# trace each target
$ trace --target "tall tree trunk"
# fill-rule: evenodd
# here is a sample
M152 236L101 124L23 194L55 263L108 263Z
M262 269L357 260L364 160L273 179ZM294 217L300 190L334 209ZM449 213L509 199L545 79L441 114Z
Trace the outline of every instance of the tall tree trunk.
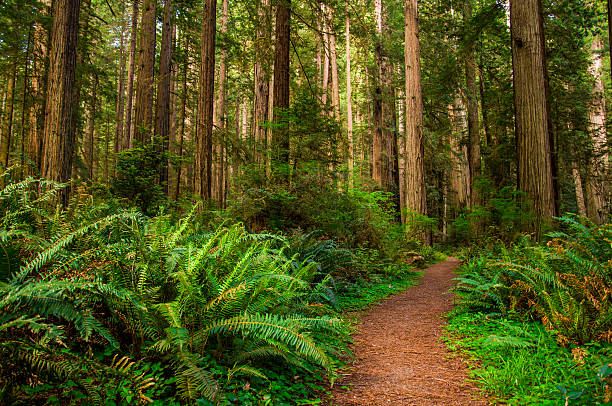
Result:
M71 177L73 150L75 138L75 128L73 124L74 88L76 64L80 0L54 0L52 35L50 54L49 72L45 122L42 151L41 173L43 177L60 182L67 182ZM65 188L62 193L61 201L64 206L68 204L69 188Z
M185 61L183 67L182 89L181 94L180 121L178 152L178 163L176 167L176 185L175 189L174 200L178 200L180 193L182 170L182 161L184 150L185 129L186 121L187 91L188 82L189 60L188 56L189 54L189 38L187 34L185 36Z
M125 17L125 9L122 13L122 22L120 38L120 50L119 77L117 89L116 114L115 123L115 130L114 151L115 155L122 151L123 141L124 137L123 133L125 102L125 76L126 58L125 35L126 24Z
M8 79L8 83L6 93L6 98L3 121L2 132L2 140L0 144L0 158L3 169L8 167L11 145L11 141L13 129L14 104L15 92L15 85L17 73L17 58L14 54L12 58L13 59L12 70Z
M331 88L332 105L335 119L339 122L341 118L340 113L339 79L336 43L336 35L334 25L333 9L331 5L327 5L327 16L329 36L330 57L331 73Z
M36 23L34 27L33 71L31 83L32 106L30 110L30 124L27 145L27 154L29 158L33 163L30 167L29 174L33 176L39 176L41 167L42 153L41 153L44 128L44 124L46 107L46 83L48 76L48 51L51 37L49 32L46 31L40 23ZM46 6L46 14L50 14L50 0L45 0L40 3Z
M267 130L264 125L268 120L268 105L270 97L270 74L267 62L271 59L270 40L269 0L261 0L258 5L257 16L257 28L255 46L254 99L253 106L253 127L255 146L255 162L261 164L265 164L266 136Z
M420 48L418 32L418 13L416 0L406 0L405 7L405 47L404 51L405 65L406 111L405 136L406 149L405 153L406 165L406 181L405 210L422 215L427 215L425 174L424 167L423 122L423 113L420 62ZM429 233L423 232L421 236L425 244L431 243Z
M134 121L134 141L144 144L150 142L153 125L153 94L154 74L156 35L156 0L143 0L143 5L141 23L141 30L139 38L137 76Z
M94 137L95 129L95 120L97 112L97 99L98 79L96 75L90 99L87 135L87 139L85 141L85 160L87 167L89 180L93 181L95 173L94 168L94 159L95 141Z
M23 81L22 100L21 121L20 154L20 178L23 179L26 173L25 167L26 149L26 139L27 129L26 118L29 112L30 104L28 96L29 96L30 69L31 50L33 27L29 26L28 32L24 62L23 72L24 71Z
M448 197L450 209L449 218L453 219L458 211L469 205L470 199L470 178L471 172L469 166L469 150L467 145L463 145L460 141L466 131L468 131L468 119L466 116L466 109L462 98L457 94L453 104L449 106L452 123L453 132L450 137L451 161L452 165L450 171Z
M589 129L591 137L592 151L588 164L588 175L585 180L586 198L586 208L588 217L597 224L601 224L606 221L606 205L610 190L608 165L606 119L606 110L604 88L602 73L602 53L603 44L600 37L596 36L593 40L591 47L591 64L589 71L594 79L593 96L591 107L589 113Z
M322 101L323 105L327 104L329 99L328 97L329 77L330 69L329 71L330 63L330 42L329 27L327 7L326 3L321 3L321 17L323 33L322 34L323 57L322 68Z
M271 57L270 45L269 14L269 4L268 0L261 0L257 10L258 18L258 22L255 45L255 63L254 84L255 86L253 108L253 127L255 146L255 162L261 164L265 164L266 136L267 130L264 125L268 120L268 105L270 97L270 80L269 67L266 61L269 61Z
M406 148L405 135L405 90L400 88L398 98L398 144L397 142L398 150L398 162L399 188L400 220L403 225L406 220L406 215L405 210L401 210L405 205L406 181L406 161L405 152Z
M469 185L471 198L469 202L470 206L477 206L481 204L480 195L473 185L481 175L480 127L479 123L478 100L477 96L478 90L476 80L476 65L473 45L468 45L465 63L466 86L467 92L466 96L467 102L468 129L469 135L468 151L470 175L470 183ZM464 24L468 24L472 16L472 0L464 0Z
M220 207L223 207L224 201L224 169L225 165L224 158L224 139L227 128L226 111L226 106L227 56L228 54L226 42L228 18L229 13L228 4L228 0L222 0L222 9L221 32L223 38L223 46L220 53L218 87L218 96L215 110L214 111L214 119L215 127L221 132L222 136L218 137L218 141L215 147L216 160L214 165L215 171L214 181L215 197Z
M170 115L171 111L170 100L170 94L172 67L172 55L173 11L172 0L165 0L164 5L164 10L162 36L160 55L158 87L156 105L156 112L155 135L156 148L160 153L165 154L169 153L170 124ZM165 194L168 195L168 160L166 159L159 168L160 174L159 179Z
M574 181L576 201L577 202L578 214L583 217L587 217L587 212L583 190L582 182L582 178L577 163L574 163L572 169L572 176Z
M212 185L212 151L214 88L215 60L216 18L216 0L204 0L201 40L201 59L199 83L197 123L196 130L196 146L195 161L196 175L195 190L204 200L208 200L212 197L211 193Z
M544 34L539 0L511 0L510 9L513 67L517 149L518 161L518 185L520 190L524 191L532 203L535 216L537 217L535 227L538 234L543 226L549 223L556 212L556 206L553 176L552 151L547 100L547 88L546 59L544 45Z
M273 132L273 137L274 159L277 164L282 164L288 167L280 171L288 171L289 161L289 140L287 128L287 124L282 122L283 111L289 108L290 55L290 15L291 4L290 0L281 0L277 7L276 22L276 40L274 70L274 85L273 104L274 120L278 125ZM284 173L280 177L288 177L289 173Z
M350 19L348 11L348 1L347 3L345 32L346 40L346 92L347 114L347 130L348 152L348 167L349 187L352 188L354 184L354 152L353 129L352 98L351 67L350 44Z
M123 149L127 149L133 147L133 120L132 122L133 110L134 82L136 58L138 26L138 0L132 0L131 32L130 35L130 46L128 67L127 80L127 88L126 93L127 99L125 109L125 123L123 145Z
M395 112L394 93L391 82L392 68L384 46L384 40L388 31L386 14L382 6L382 0L375 0L375 9L377 40L375 51L375 57L377 68L377 81L375 90L373 110L374 128L372 161L373 165L373 177L383 190L397 195L398 190L398 172L397 139L395 128Z

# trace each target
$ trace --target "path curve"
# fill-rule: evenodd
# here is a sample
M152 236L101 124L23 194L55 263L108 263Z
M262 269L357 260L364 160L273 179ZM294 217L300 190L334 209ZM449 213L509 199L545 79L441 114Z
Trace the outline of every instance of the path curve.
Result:
M440 340L443 333L444 320L442 316L453 308L453 296L447 293L453 284L454 270L460 262L455 258L451 258L426 269L420 284L392 297L361 315L358 330L354 337L354 351L355 361L350 370L351 374L337 380L332 391L332 405L344 406L361 405L454 405L488 405L480 395L474 384L467 382L467 367L461 359L452 356Z

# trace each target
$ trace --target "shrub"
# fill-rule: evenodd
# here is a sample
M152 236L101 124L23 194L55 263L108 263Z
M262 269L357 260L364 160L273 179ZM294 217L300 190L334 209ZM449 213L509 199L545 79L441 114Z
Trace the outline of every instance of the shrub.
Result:
M457 290L462 297L462 306L476 310L495 310L505 313L514 310L536 317L549 329L557 331L560 339L565 344L572 343L581 344L596 340L612 342L612 279L610 272L612 257L612 229L610 225L597 226L571 216L559 218L563 231L548 234L550 239L547 244L532 244L528 238L509 249L500 248L498 254L492 253L471 261L462 273Z

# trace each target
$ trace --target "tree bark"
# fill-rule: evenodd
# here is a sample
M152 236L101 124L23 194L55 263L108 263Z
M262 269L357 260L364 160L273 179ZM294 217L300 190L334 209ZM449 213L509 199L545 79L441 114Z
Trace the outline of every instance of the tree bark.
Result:
M289 167L289 141L287 124L283 122L283 110L289 109L290 53L290 16L291 4L290 0L281 0L281 3L277 6L276 23L276 40L274 70L274 81L273 108L274 120L277 125L273 132L273 146L274 150L273 159L278 164L285 164ZM288 177L289 173L284 173L281 177Z
M13 55L12 71L9 76L6 94L5 108L3 114L2 139L0 146L0 159L4 170L8 167L12 139L13 125L15 90L15 85L17 73L17 59L16 55Z
M218 137L218 141L215 146L215 155L216 160L214 165L215 171L214 181L215 197L220 207L223 207L225 194L224 179L225 174L224 143L225 131L227 130L226 107L227 57L228 53L226 44L227 28L229 12L228 5L228 0L222 0L222 9L221 32L224 42L220 53L218 87L218 94L216 106L214 113L214 119L215 127L221 132L221 137Z
M345 32L346 40L346 92L347 114L347 129L348 151L348 167L349 187L352 188L354 184L354 152L353 129L352 98L351 67L350 42L350 19L348 9L349 4L347 3Z
M188 81L189 61L188 54L189 56L189 39L188 35L185 35L185 61L183 67L182 89L181 96L180 119L178 153L177 151L178 159L178 163L176 167L176 185L175 189L174 200L178 200L180 193L182 170L182 160L184 152L185 127L186 123L187 90Z
M477 95L478 91L476 80L476 64L474 56L474 46L468 44L468 46L465 63L466 87L467 92L466 97L469 138L468 149L469 165L470 175L469 179L470 199L469 203L471 207L481 205L480 195L474 186L474 183L481 175L480 128L478 106L478 99ZM464 0L464 24L468 23L472 17L472 7L471 0Z
M133 111L134 82L136 57L138 25L138 16L139 12L138 5L138 0L132 0L131 32L130 35L130 46L128 67L127 80L127 88L126 92L127 98L125 109L125 123L123 145L123 149L133 148L133 123L132 118Z
M170 127L170 116L171 112L170 99L170 94L172 67L172 42L174 11L173 12L172 0L165 0L164 5L164 10L162 36L160 55L158 89L157 93L156 108L155 139L157 150L163 154L169 152ZM159 181L166 195L168 195L168 161L166 159L159 169L160 173Z
M195 164L196 174L195 191L205 200L209 200L212 196L212 162L213 156L212 152L213 120L214 88L215 60L216 20L216 0L204 0L201 40L201 59L199 83L197 124L196 129L196 143Z
M328 94L330 70L330 40L328 20L327 6L325 3L321 3L321 7L322 35L323 56L322 69L322 102L324 106L328 103L329 99Z
M269 0L261 0L258 5L257 16L257 26L255 46L254 96L253 109L253 133L255 144L255 151L254 158L256 163L264 165L266 156L265 151L267 148L266 138L267 130L264 125L268 122L268 107L270 96L270 76L269 67L267 61L271 60L270 39Z
M405 129L406 137L406 149L405 153L406 165L406 182L405 209L420 215L427 215L425 175L424 166L423 123L423 113L420 62L420 49L418 29L418 13L416 0L406 0L405 7L405 46L404 53L405 65L406 117ZM429 233L423 232L421 236L425 244L431 243Z
M336 43L336 35L334 25L333 9L331 5L327 5L327 16L329 35L330 58L331 72L331 87L332 105L334 117L338 123L341 119L340 112L339 80L338 67Z
M42 147L46 106L46 94L49 63L48 62L48 51L51 37L49 32L42 27L41 23L37 22L34 27L33 70L31 81L32 106L30 110L30 125L28 134L27 149L27 155L34 165L30 165L29 175L33 176L39 176L40 174L42 155ZM41 2L47 10L45 14L49 13L50 2L46 0Z
M610 191L608 169L606 118L606 111L604 87L602 72L602 59L601 55L603 44L600 37L596 36L593 40L591 47L591 63L589 71L594 81L593 96L589 114L589 131L591 136L592 152L588 164L588 175L585 180L586 198L586 208L588 217L596 224L603 224L606 220L606 203Z
M85 141L85 160L87 167L89 180L93 181L95 176L94 165L94 157L95 141L94 137L95 129L95 120L97 112L97 98L98 80L96 75L90 99L87 135L87 139Z
M543 227L551 221L556 212L556 204L553 175L552 150L549 122L549 114L547 98L547 88L546 59L544 45L544 34L539 0L511 0L510 10L516 129L516 135L518 162L518 181L519 189L525 192L527 197L531 202L536 221L535 228L538 235Z
M388 29L386 21L386 16L382 6L382 0L375 0L375 12L377 35L377 41L375 51L375 57L377 68L377 80L374 97L373 112L374 126L373 149L372 161L373 165L373 178L384 191L398 195L398 168L397 145L397 135L395 129L395 112L394 93L391 80L392 68L383 43L383 39L387 34Z
M582 178L580 172L576 163L573 164L572 171L572 176L574 181L576 201L577 202L578 214L583 217L587 217L587 212L586 208L584 195L583 191Z
M125 102L125 74L126 60L125 37L125 10L122 14L122 22L120 38L120 52L119 75L117 90L116 113L115 132L114 151L115 155L122 151L123 141L124 137L123 133Z
M470 200L471 173L469 165L469 150L467 145L462 145L461 139L468 130L468 119L466 116L466 109L462 98L457 94L453 104L449 106L453 132L450 137L451 168L449 179L449 188L448 192L450 204L450 209L449 218L454 219L458 211L469 205Z
M54 0L52 35L50 53L49 74L46 107L46 117L43 137L41 171L42 176L58 182L66 182L70 180L71 176L73 152L75 137L75 129L73 121L74 90L79 22L80 0ZM69 195L69 188L64 188L61 197L61 203L67 206Z
M150 142L153 128L153 94L156 34L156 0L143 0L143 6L141 22L141 30L139 38L137 76L137 83L134 118L134 141L144 144Z

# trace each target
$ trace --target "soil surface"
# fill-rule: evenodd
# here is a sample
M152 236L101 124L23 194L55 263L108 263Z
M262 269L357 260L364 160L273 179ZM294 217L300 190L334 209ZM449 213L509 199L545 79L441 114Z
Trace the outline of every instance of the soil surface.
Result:
M349 371L350 375L338 378L332 391L332 405L485 405L489 404L475 386L467 381L467 367L461 359L452 355L440 341L445 323L443 316L453 308L453 296L447 291L453 286L454 270L460 262L454 257L444 262L436 264L426 269L420 284L389 298L376 307L361 314L357 332L354 336L354 352L355 360Z

